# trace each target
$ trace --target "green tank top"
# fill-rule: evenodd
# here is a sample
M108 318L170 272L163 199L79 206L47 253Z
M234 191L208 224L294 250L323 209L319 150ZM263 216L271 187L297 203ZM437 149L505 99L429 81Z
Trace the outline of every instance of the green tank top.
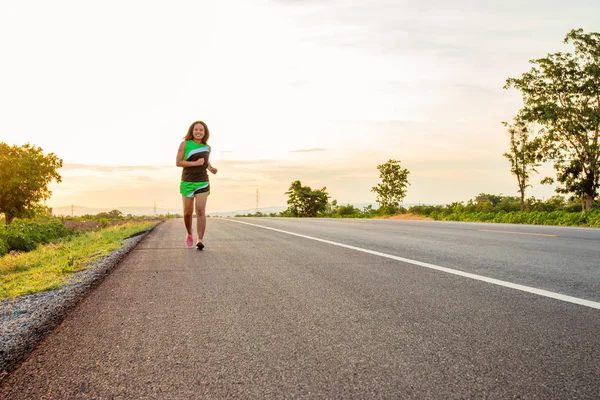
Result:
M183 160L188 161L195 161L203 157L205 161L202 166L188 167L183 168L181 180L185 182L209 182L207 170L210 152L210 146L206 144L198 144L191 140L186 140L185 145L185 150Z

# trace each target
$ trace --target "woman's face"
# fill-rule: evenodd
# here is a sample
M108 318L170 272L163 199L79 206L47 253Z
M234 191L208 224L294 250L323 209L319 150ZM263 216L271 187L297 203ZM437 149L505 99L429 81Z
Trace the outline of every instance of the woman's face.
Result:
M194 125L193 130L193 139L199 141L201 141L205 134L204 126L202 124L198 123Z

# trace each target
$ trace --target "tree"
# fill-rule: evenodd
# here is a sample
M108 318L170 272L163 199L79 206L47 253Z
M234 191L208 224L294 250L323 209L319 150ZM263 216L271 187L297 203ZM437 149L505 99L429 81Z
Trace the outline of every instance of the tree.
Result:
M10 224L15 217L31 217L41 205L40 202L47 199L51 196L51 192L47 187L53 179L61 183L61 177L57 171L62 165L62 160L53 153L45 155L42 149L28 143L22 146L10 145L0 141L0 213L4 213L6 225Z
M522 212L525 207L525 192L527 187L532 187L529 183L531 172L537 172L536 167L540 166L541 156L539 152L540 146L540 139L536 137L532 139L530 137L530 130L526 123L516 116L513 126L505 122L504 125L508 127L508 131L510 139L510 148L509 152L503 154L509 161L511 165L511 173L515 175L517 179L520 196L520 208Z
M582 29L570 31L566 36L564 42L574 44L574 53L558 53L550 54L545 58L530 61L534 66L519 78L509 78L506 82L505 89L513 87L521 92L524 103L522 114L524 120L541 124L545 127L542 137L546 149L545 160L552 160L557 173L557 181L562 185L557 188L557 193L572 193L581 198L583 210L590 210L594 199L598 193L600 170L599 128L600 124L600 33L584 33Z
M377 197L376 201L380 204L380 207L384 207L388 209L397 209L406 195L406 187L411 184L408 181L409 170L402 168L399 160L390 159L386 163L376 166L380 173L380 178L382 182L373 187L371 191L376 193Z
M315 217L320 213L325 211L330 197L326 191L326 187L324 187L320 190L314 190L307 186L303 186L298 179L291 184L289 190L284 193L290 197L287 202L289 205L288 209L284 211L284 213L296 217Z

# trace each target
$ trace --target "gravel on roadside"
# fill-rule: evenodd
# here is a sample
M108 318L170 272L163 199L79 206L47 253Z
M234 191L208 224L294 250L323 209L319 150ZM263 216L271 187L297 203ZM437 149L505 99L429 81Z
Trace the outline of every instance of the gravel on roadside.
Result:
M67 313L75 307L81 299L102 281L107 274L149 233L158 225L155 225L148 230L124 240L122 247L99 259L83 270L70 277L67 283L57 289L6 299L0 302L0 382L24 360L44 337L63 320Z

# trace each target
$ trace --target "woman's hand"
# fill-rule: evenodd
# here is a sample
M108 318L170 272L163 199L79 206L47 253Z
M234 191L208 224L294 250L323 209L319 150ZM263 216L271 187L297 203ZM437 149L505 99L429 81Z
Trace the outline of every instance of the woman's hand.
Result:
M217 168L210 166L209 165L208 170L213 174L217 174L217 170L218 172Z
M199 158L201 159L195 160L193 165L196 166L200 166L204 165L205 161L204 158Z

